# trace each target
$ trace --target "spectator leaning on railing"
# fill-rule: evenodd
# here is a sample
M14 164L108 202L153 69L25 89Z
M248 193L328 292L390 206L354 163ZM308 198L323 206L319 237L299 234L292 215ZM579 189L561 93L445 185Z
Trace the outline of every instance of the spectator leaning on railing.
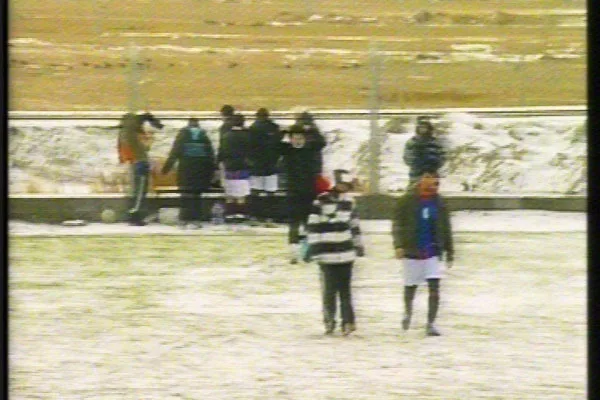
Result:
M168 157L162 169L162 174L167 174L177 162L177 182L181 198L179 218L181 225L193 228L200 227L203 219L202 208L202 194L209 189L216 168L214 148L205 130L201 128L196 118L190 118L187 126L181 129L175 139Z

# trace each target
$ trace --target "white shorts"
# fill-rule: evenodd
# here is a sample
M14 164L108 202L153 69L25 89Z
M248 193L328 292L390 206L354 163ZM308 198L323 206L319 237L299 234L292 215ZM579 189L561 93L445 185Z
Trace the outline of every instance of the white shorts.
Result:
M224 191L226 196L233 197L244 197L250 194L250 185L248 179L237 179L233 180L225 179L224 182Z
M443 265L440 261L438 256L423 260L413 259L403 259L404 269L404 286L412 286L424 283L428 279L438 279L442 278L443 269Z
M250 185L251 189L264 191L271 192L276 192L278 188L278 175L274 174L275 175L263 176L250 176Z

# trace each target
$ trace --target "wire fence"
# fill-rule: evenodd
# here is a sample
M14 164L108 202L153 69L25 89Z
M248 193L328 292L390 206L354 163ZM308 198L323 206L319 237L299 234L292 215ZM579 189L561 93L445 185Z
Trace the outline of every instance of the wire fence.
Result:
M447 161L442 171L444 191L457 192L522 194L531 193L584 194L587 187L587 148L584 110L572 111L574 115L536 117L524 115L498 118L480 117L474 114L428 110L427 114L433 115L437 133L447 153ZM125 192L129 168L119 166L116 147L118 120L107 120L101 124L96 120L62 120L9 120L9 192L14 193L103 193ZM407 142L415 133L415 113L384 114L364 113L351 119L320 118L317 114L316 122L328 142L324 150L325 174L339 167L349 168L359 178L366 193L381 194L403 192L408 186L409 169L403 159L403 152ZM166 158L178 131L188 123L182 111L180 118L163 118L165 128L157 134L150 155L154 163ZM200 124L206 130L215 148L219 148L218 119L214 117L201 120ZM276 117L275 121L284 129L293 123L293 115L284 118Z
M524 2L492 0L471 2L467 10L460 1L373 1L306 0L295 2L273 1L265 8L261 2L227 1L199 2L197 7L185 8L187 1L153 2L153 7L140 7L140 1L121 7L113 0L91 1L87 16L94 23L85 25L104 49L119 52L126 65L119 72L125 83L124 111L165 110L162 104L176 104L176 109L206 111L232 101L243 112L250 113L263 106L276 110L332 108L370 110L368 115L358 118L368 123L360 128L368 131L367 144L360 155L370 193L380 193L391 187L382 172L388 167L390 144L389 118L382 118L381 110L390 109L402 110L419 108L521 106L580 104L585 97L585 39L581 34L586 23L585 2L566 0L528 2L529 11L515 11ZM497 152L498 162L518 157L517 153ZM410 130L411 119L403 119L399 126ZM80 3L66 1L65 8Z

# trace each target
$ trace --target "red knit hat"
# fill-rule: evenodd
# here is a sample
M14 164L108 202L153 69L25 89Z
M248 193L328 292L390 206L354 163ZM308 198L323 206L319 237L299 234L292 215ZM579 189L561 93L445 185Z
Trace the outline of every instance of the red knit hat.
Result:
M315 186L317 194L320 194L326 192L330 190L332 186L331 182L328 178L323 175L318 175L316 179Z

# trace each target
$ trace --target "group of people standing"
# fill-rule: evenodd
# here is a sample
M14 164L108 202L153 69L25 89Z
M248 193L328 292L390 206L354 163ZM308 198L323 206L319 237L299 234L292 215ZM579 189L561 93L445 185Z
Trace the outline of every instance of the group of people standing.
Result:
M318 194L329 189L331 185L323 175L323 161L322 150L327 144L309 111L300 113L290 127L283 129L271 119L269 111L265 108L258 109L253 123L247 127L244 116L228 104L221 108L222 123L219 129L218 151L197 119L189 118L187 126L179 130L160 173L167 174L177 165L177 182L180 200L179 225L188 228L199 228L203 219L202 194L207 192L212 185L221 185L225 193L224 218L226 223L272 224L273 211L277 203L275 197L280 185L280 171L286 177L287 219L289 226L289 239L292 263L298 262L301 240L305 235L302 231L306 224L312 203ZM151 113L141 115L127 114L122 119L118 144L120 161L131 164L133 173L131 198L128 218L131 225L146 225L143 215L148 187L150 165L147 157L153 140L153 134L163 126Z
M336 326L336 301L339 296L342 334L347 335L357 330L351 292L352 270L356 257L365 257L365 247L362 239L358 213L351 193L355 181L348 170L338 169L334 171L334 183L330 182L322 176L323 160L321 151L327 143L308 111L300 114L293 125L284 130L271 120L268 109L260 108L252 125L246 128L243 114L236 113L233 107L226 105L221 108L222 124L219 129L219 148L216 152L206 132L193 117L178 134L161 172L166 175L177 162L178 185L181 192L180 221L199 224L202 219L201 196L220 175L226 199L225 216L227 221L234 223L249 219L253 221L268 221L278 183L278 163L283 159L286 184L291 262L295 264L300 256L305 262L316 261L320 267L322 287L323 319L326 334L332 334ZM404 271L404 315L401 328L408 331L412 318L414 301L418 285L427 282L429 292L426 331L427 336L440 336L435 324L440 300L440 281L442 277L444 257L448 269L453 265L454 253L449 209L439 191L439 170L445 163L445 151L434 134L433 125L427 117L418 117L416 127L416 135L407 142L403 157L410 168L408 189L398 200L392 219L392 233L395 258L402 260ZM137 115L128 114L124 117L119 142L120 161L132 163L133 191L129 212L130 224L143 225L142 210L148 185L149 164L147 154L152 142L152 134L163 125L150 114Z

